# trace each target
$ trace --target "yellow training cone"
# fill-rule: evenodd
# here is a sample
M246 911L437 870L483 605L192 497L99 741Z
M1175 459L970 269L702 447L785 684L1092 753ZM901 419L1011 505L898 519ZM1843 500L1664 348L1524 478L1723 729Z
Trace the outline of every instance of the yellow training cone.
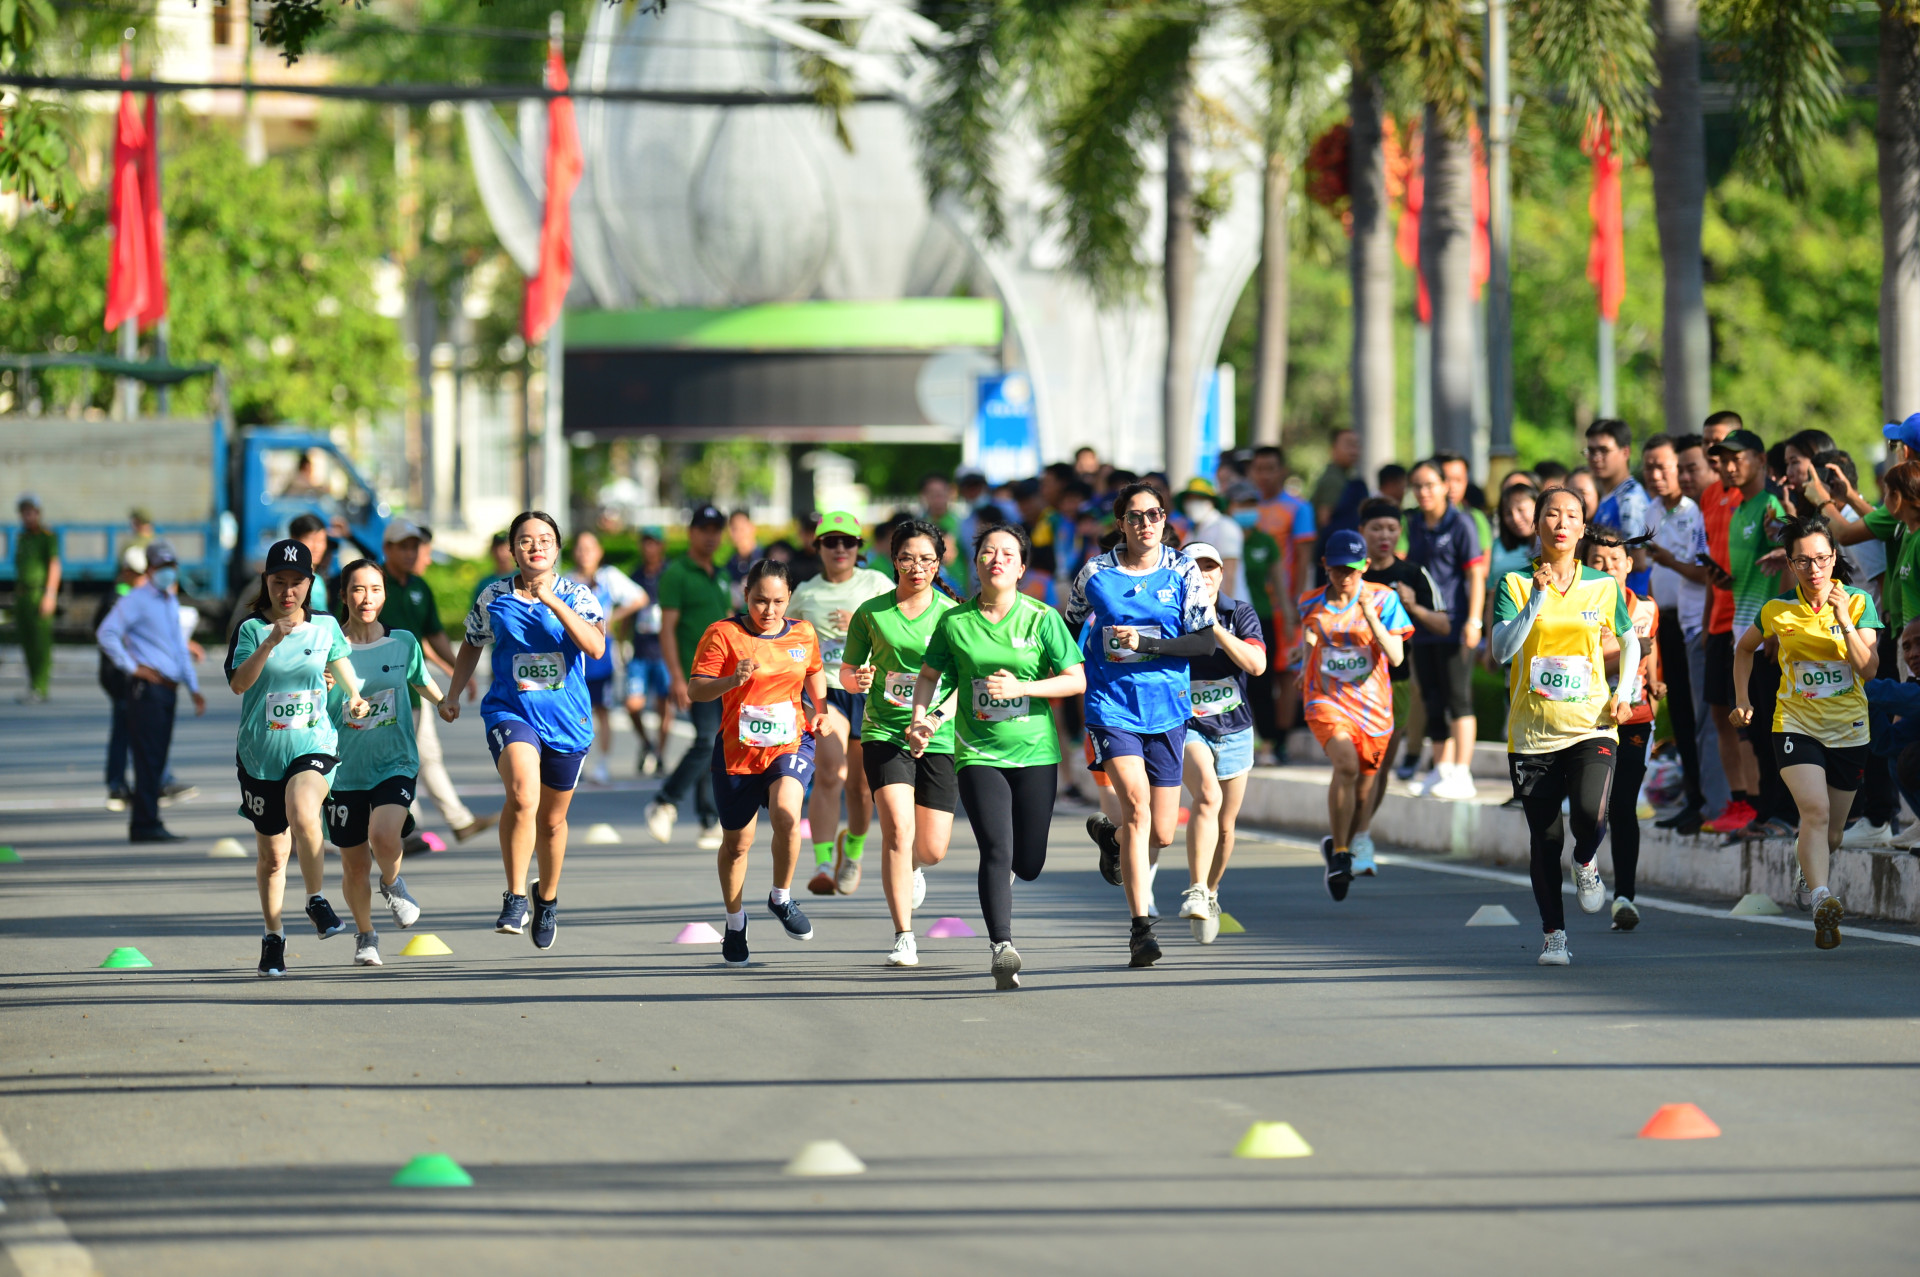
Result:
M1765 894L1759 893L1747 893L1729 910L1732 916L1779 916L1784 912L1778 903Z
M1231 1153L1236 1158L1259 1159L1293 1158L1310 1156L1313 1150L1288 1122L1280 1121L1253 1122Z
M786 1174L798 1176L832 1176L864 1173L867 1167L847 1146L838 1140L828 1139L809 1141L784 1169Z
M438 936L430 933L424 933L413 936L401 951L403 956L437 956L450 955L453 951L441 941Z
M589 845L617 845L622 841L619 833L612 825L605 823L596 823L589 827L583 841Z
M231 837L224 837L213 843L207 854L209 858L246 858L252 855L239 841Z
M1245 928L1231 915L1222 910L1220 917L1219 933L1223 935L1234 934L1244 934Z

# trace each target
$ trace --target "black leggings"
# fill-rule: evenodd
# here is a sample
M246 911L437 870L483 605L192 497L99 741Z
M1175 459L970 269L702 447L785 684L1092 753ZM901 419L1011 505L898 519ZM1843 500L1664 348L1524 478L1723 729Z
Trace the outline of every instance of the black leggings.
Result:
M1613 739L1591 738L1546 754L1509 754L1511 776L1522 801L1530 832L1530 878L1545 933L1565 929L1561 853L1564 843L1563 800L1569 800L1576 863L1590 863L1597 850L1608 805L1617 744Z
M1687 810L1702 811L1706 805L1701 786L1701 770L1687 645L1677 609L1661 609L1656 637L1662 675L1667 688L1666 705L1684 776L1684 805Z
M1001 768L979 765L962 767L958 774L960 794L980 852L978 891L991 942L1011 941L1012 895L1009 871L1028 882L1038 878L1045 864L1049 829L1057 793L1058 765L1045 764L1020 768Z
M1640 831L1637 807L1639 794L1647 769L1647 748L1653 724L1643 723L1619 727L1619 747L1607 812L1607 831L1610 838L1615 878L1615 896L1631 900L1635 893L1635 879L1640 843Z

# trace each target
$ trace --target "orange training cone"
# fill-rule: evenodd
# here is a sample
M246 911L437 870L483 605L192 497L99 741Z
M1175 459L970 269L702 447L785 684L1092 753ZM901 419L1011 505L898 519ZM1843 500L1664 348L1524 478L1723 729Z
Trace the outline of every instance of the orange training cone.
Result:
M1722 1131L1702 1110L1692 1103L1671 1103L1662 1105L1638 1133L1640 1138L1673 1140L1711 1138L1719 1137Z

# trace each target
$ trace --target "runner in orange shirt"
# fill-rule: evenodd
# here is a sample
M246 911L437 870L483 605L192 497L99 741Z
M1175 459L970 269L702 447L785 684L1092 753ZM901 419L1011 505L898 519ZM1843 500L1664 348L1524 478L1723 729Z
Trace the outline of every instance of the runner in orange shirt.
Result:
M748 961L747 918L743 901L747 854L754 840L759 809L764 805L772 812L774 882L767 905L792 940L811 940L814 930L790 892L800 848L799 820L813 761L815 736L825 728L827 689L816 633L808 622L785 619L791 592L786 563L764 558L753 565L745 580L746 611L710 625L697 645L690 670L689 694L694 701L722 700L723 719L711 766L714 792L723 833L717 862L727 917L722 954L727 963L738 966ZM814 706L810 717L801 708L803 690Z

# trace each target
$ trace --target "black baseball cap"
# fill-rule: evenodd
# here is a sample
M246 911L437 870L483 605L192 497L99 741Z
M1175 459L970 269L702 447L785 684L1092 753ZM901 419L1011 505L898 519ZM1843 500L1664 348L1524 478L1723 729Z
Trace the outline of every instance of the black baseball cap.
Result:
M287 539L275 542L268 552L262 571L268 575L284 572L294 572L307 578L314 577L311 552L305 544L297 540Z
M162 540L154 540L145 547L146 564L149 571L163 567L178 567L177 555L169 543Z
M703 525L711 525L724 527L727 523L727 516L717 507L711 504L704 504L694 510L689 520L689 527L699 527Z
M1738 429L1731 432L1709 449L1709 454L1752 452L1765 453L1767 448L1763 440L1755 433L1749 430Z

